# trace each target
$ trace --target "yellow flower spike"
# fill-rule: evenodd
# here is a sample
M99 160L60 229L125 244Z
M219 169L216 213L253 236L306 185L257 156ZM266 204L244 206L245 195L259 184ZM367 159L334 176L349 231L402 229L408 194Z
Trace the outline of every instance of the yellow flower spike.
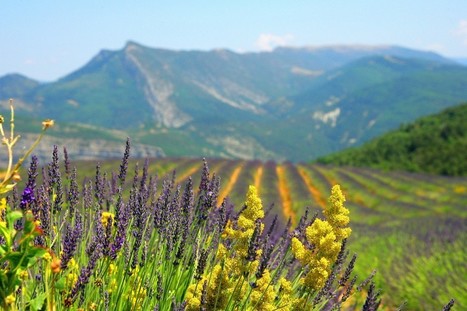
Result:
M109 212L102 212L101 221L102 224L105 228L109 222L109 220L110 218L113 224L114 221L114 217L115 217L113 213Z
M76 267L78 266L75 259L73 258L71 258L68 263L67 267L70 269L78 268Z
M110 287L109 291L113 291L116 290L117 286L117 280L114 278L113 278L110 283Z
M317 219L311 224L313 225L308 226L305 231L307 240L312 244L319 246L321 238L326 235L333 232L333 228L329 223L329 222L321 220L322 219Z
M292 246L292 252L294 256L303 266L307 264L309 260L311 255L311 251L307 250L300 240L298 238L294 237L293 237L291 242Z
M329 269L330 261L323 257L319 260L314 260L310 265L312 267L305 277L304 280L304 285L308 287L312 290L317 290L321 289L324 285L329 275Z
M78 275L75 273L71 272L66 275L66 283L68 287L71 287L75 285L75 284L78 280Z
M270 284L272 280L269 269L265 269L264 273L263 273L262 277L256 280L256 286L251 294L251 298L252 304L250 304L255 306L255 310L260 310L264 311L275 310L276 308L273 303L276 297L276 292L271 284Z
M42 258L46 260L47 261L51 261L52 259L52 257L50 253L48 252L46 252L43 256Z
M117 268L115 264L111 263L109 266L108 273L109 271L109 275L110 275L114 274L117 270Z
M244 227L244 229L254 229L255 225L255 221L264 217L264 212L261 199L259 198L256 187L250 184L246 197L246 203L245 201L246 208L242 214L248 219L252 222L249 227Z
M219 259L225 259L227 255L227 249L223 244L219 244L219 246L217 250L216 258Z
M11 294L6 297L5 298L5 303L6 305L10 305L14 303L16 300L15 295L13 294Z
M20 278L20 279L25 280L27 279L29 275L28 271L24 270L18 273L18 274Z
M201 303L200 299L197 298L192 296L188 297L188 294L186 299L187 303L187 307L186 305L187 310L200 310Z
M331 195L329 199L329 206L325 209L324 213L330 224L335 229L335 233L338 239L341 240L346 238L350 236L351 230L350 228L345 228L348 224L350 219L348 216L350 211L344 207L345 197L342 192L339 185L332 186Z

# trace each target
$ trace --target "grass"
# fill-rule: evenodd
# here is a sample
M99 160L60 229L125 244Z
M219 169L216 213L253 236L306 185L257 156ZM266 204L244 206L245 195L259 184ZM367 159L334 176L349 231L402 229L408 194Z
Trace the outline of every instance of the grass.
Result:
M427 245L432 263L438 261L453 266L457 266L462 250L446 252L440 248L444 236L452 236L452 248L460 247L461 239L454 233L465 230L465 208L467 197L461 187L465 182L465 178L451 178L420 174L397 172L389 173L373 169L286 163L282 165L290 199L298 220L298 216L303 214L307 206L311 206L311 213L322 213L322 207L327 201L327 192L333 183L339 183L347 196L346 206L350 209L354 235L349 241L352 251L361 254L355 268L359 275L368 275L376 268L378 272L375 277L376 284L383 290L383 303L391 308L396 308L406 299L410 309L430 310L430 307L416 307L426 301L438 306L445 302L447 296L458 298L456 304L464 307L466 303L457 293L467 284L458 281L449 286L440 281L441 277L435 279L429 278L429 272L420 266L423 261L428 259L420 254L419 248L425 248L426 240L432 241ZM212 171L222 178L221 192L231 187L229 197L238 210L241 206L248 184L258 183L258 191L264 202L265 208L274 203L269 220L271 223L273 214L279 215L279 223L285 226L287 220L283 215L283 199L280 195L276 163L272 162L215 160L210 160ZM197 170L194 179L198 183L200 179L199 171L202 165L201 159L153 159L148 169L159 172L158 166L170 166L170 171L175 167L178 176L188 176ZM406 280L411 275L412 280L419 280L419 288L431 287L430 291L413 291L413 284ZM229 184L233 172L239 166L243 167L235 183ZM459 219L460 223L452 227L445 225L452 219ZM448 270L439 269L444 278L448 278ZM78 161L75 165L85 168L87 164ZM89 169L90 175L94 174L93 169ZM306 181L301 174L307 176ZM407 253L411 259L406 259ZM312 188L306 183L311 183Z
M339 307L348 293L352 296L345 307L366 304L376 310L380 297L376 288L382 288L382 306L393 310L404 301L411 310L439 309L453 297L460 309L467 305L463 294L466 256L465 249L465 179L429 176L421 174L389 173L373 170L317 165L248 161L209 160L210 164L196 159L158 159L146 161L128 159L128 146L123 160L99 163L59 161L59 148L54 148L51 162L41 170L33 159L28 174L23 173L23 182L15 187L19 167L10 163L1 185L0 218L1 237L0 267L1 305L6 310L105 309L110 308L118 310L158 308L162 310L232 309L320 309L332 305ZM348 225L339 188L333 187L340 183L346 195L354 232L347 243L360 257L354 268L346 253L342 225L336 225L336 218ZM350 272L353 267L359 276L369 275L375 267L378 272L366 286L352 287L355 283ZM306 206L299 202L312 202L311 216L316 211L324 220L304 218ZM13 150L15 135L5 136L9 152ZM332 186L334 203L323 205ZM296 226L286 227L289 215ZM330 214L331 209L340 214L339 218ZM264 211L274 204L269 214ZM224 202L223 195L232 199ZM78 174L71 167L79 167ZM265 198L263 205L258 197Z

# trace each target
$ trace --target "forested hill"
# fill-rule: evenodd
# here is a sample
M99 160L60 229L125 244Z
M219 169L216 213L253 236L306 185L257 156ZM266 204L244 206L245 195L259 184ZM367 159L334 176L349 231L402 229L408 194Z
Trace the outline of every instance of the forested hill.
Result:
M467 103L458 106L449 108L437 114L421 118L414 122L406 125L402 125L399 129L372 140L360 147L348 149L344 151L320 158L316 162L327 164L332 164L381 168L391 170L405 170L417 172L425 172L444 175L467 176Z
M73 131L74 146L103 146L109 135L123 143L128 136L136 143L158 149L157 153L175 157L214 157L271 160L310 161L318 157L361 144L399 126L467 100L467 68L437 54L391 46L370 46L286 47L278 48L270 52L250 53L238 53L227 50L195 51L179 51L148 47L129 41L122 49L101 51L86 64L57 81L42 83L17 74L0 77L0 113L6 115L10 109L9 99L14 98L16 117L35 119L54 119L61 129L54 128L54 135L59 136L68 128L91 128L96 135L83 137L80 131ZM83 155L89 151L80 148L70 156ZM107 154L107 149L102 147L95 154ZM58 145L64 145L58 138L53 142Z

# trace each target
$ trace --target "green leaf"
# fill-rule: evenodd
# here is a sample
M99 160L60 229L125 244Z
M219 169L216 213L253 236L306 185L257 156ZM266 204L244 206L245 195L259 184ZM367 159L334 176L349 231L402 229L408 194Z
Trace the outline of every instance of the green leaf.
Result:
M9 226L13 226L14 222L22 218L23 216L22 212L20 211L10 211L12 212L8 212L6 216L6 219Z
M66 288L66 278L64 277L62 277L56 282L54 287L58 290L60 291L64 291Z
M23 256L23 254L19 252L11 252L4 256L3 259L5 261L9 261L11 265L11 269L9 270L14 270L19 264Z
M2 225L0 225L0 233L3 238L4 238L5 242L6 250L10 249L12 241L11 235L10 234L10 230L4 226Z
M31 310L36 311L41 310L44 304L45 300L47 296L47 292L46 294L45 292L38 295L38 296L28 302L31 308Z
M39 258L41 258L47 253L47 249L38 247L34 247L29 250L28 254L27 258L28 256L27 268L28 268L35 264Z

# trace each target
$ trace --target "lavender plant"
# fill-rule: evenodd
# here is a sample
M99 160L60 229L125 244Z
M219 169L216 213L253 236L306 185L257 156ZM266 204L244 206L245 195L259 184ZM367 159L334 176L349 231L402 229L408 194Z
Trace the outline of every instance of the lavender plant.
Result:
M265 220L267 215L255 187L250 185L243 205L236 208L226 199L218 203L220 179L209 171L208 163L204 160L199 187L195 186L191 178L184 184L176 184L175 174L161 180L156 176L150 176L148 160L141 168L137 165L131 180L127 176L131 142L127 140L124 156L118 172L104 172L97 164L95 178L78 186L78 173L64 150L65 162L62 169L58 148L54 146L51 164L43 166L41 184L37 183L38 169L37 158L33 157L28 172L28 180L23 189L18 209L10 210L4 198L0 206L3 210L0 226L3 238L0 253L1 298L2 307L7 310L303 310L329 310L354 307L352 296L368 295L358 306L366 310L376 310L380 305L379 292L370 278L357 286L357 277L352 274L357 256L350 257L345 243L351 234L349 212L344 205L345 199L338 185L333 186L323 219L305 213L295 228L291 228L291 221L282 226L275 216L271 222ZM16 230L13 225L21 218L21 230Z

